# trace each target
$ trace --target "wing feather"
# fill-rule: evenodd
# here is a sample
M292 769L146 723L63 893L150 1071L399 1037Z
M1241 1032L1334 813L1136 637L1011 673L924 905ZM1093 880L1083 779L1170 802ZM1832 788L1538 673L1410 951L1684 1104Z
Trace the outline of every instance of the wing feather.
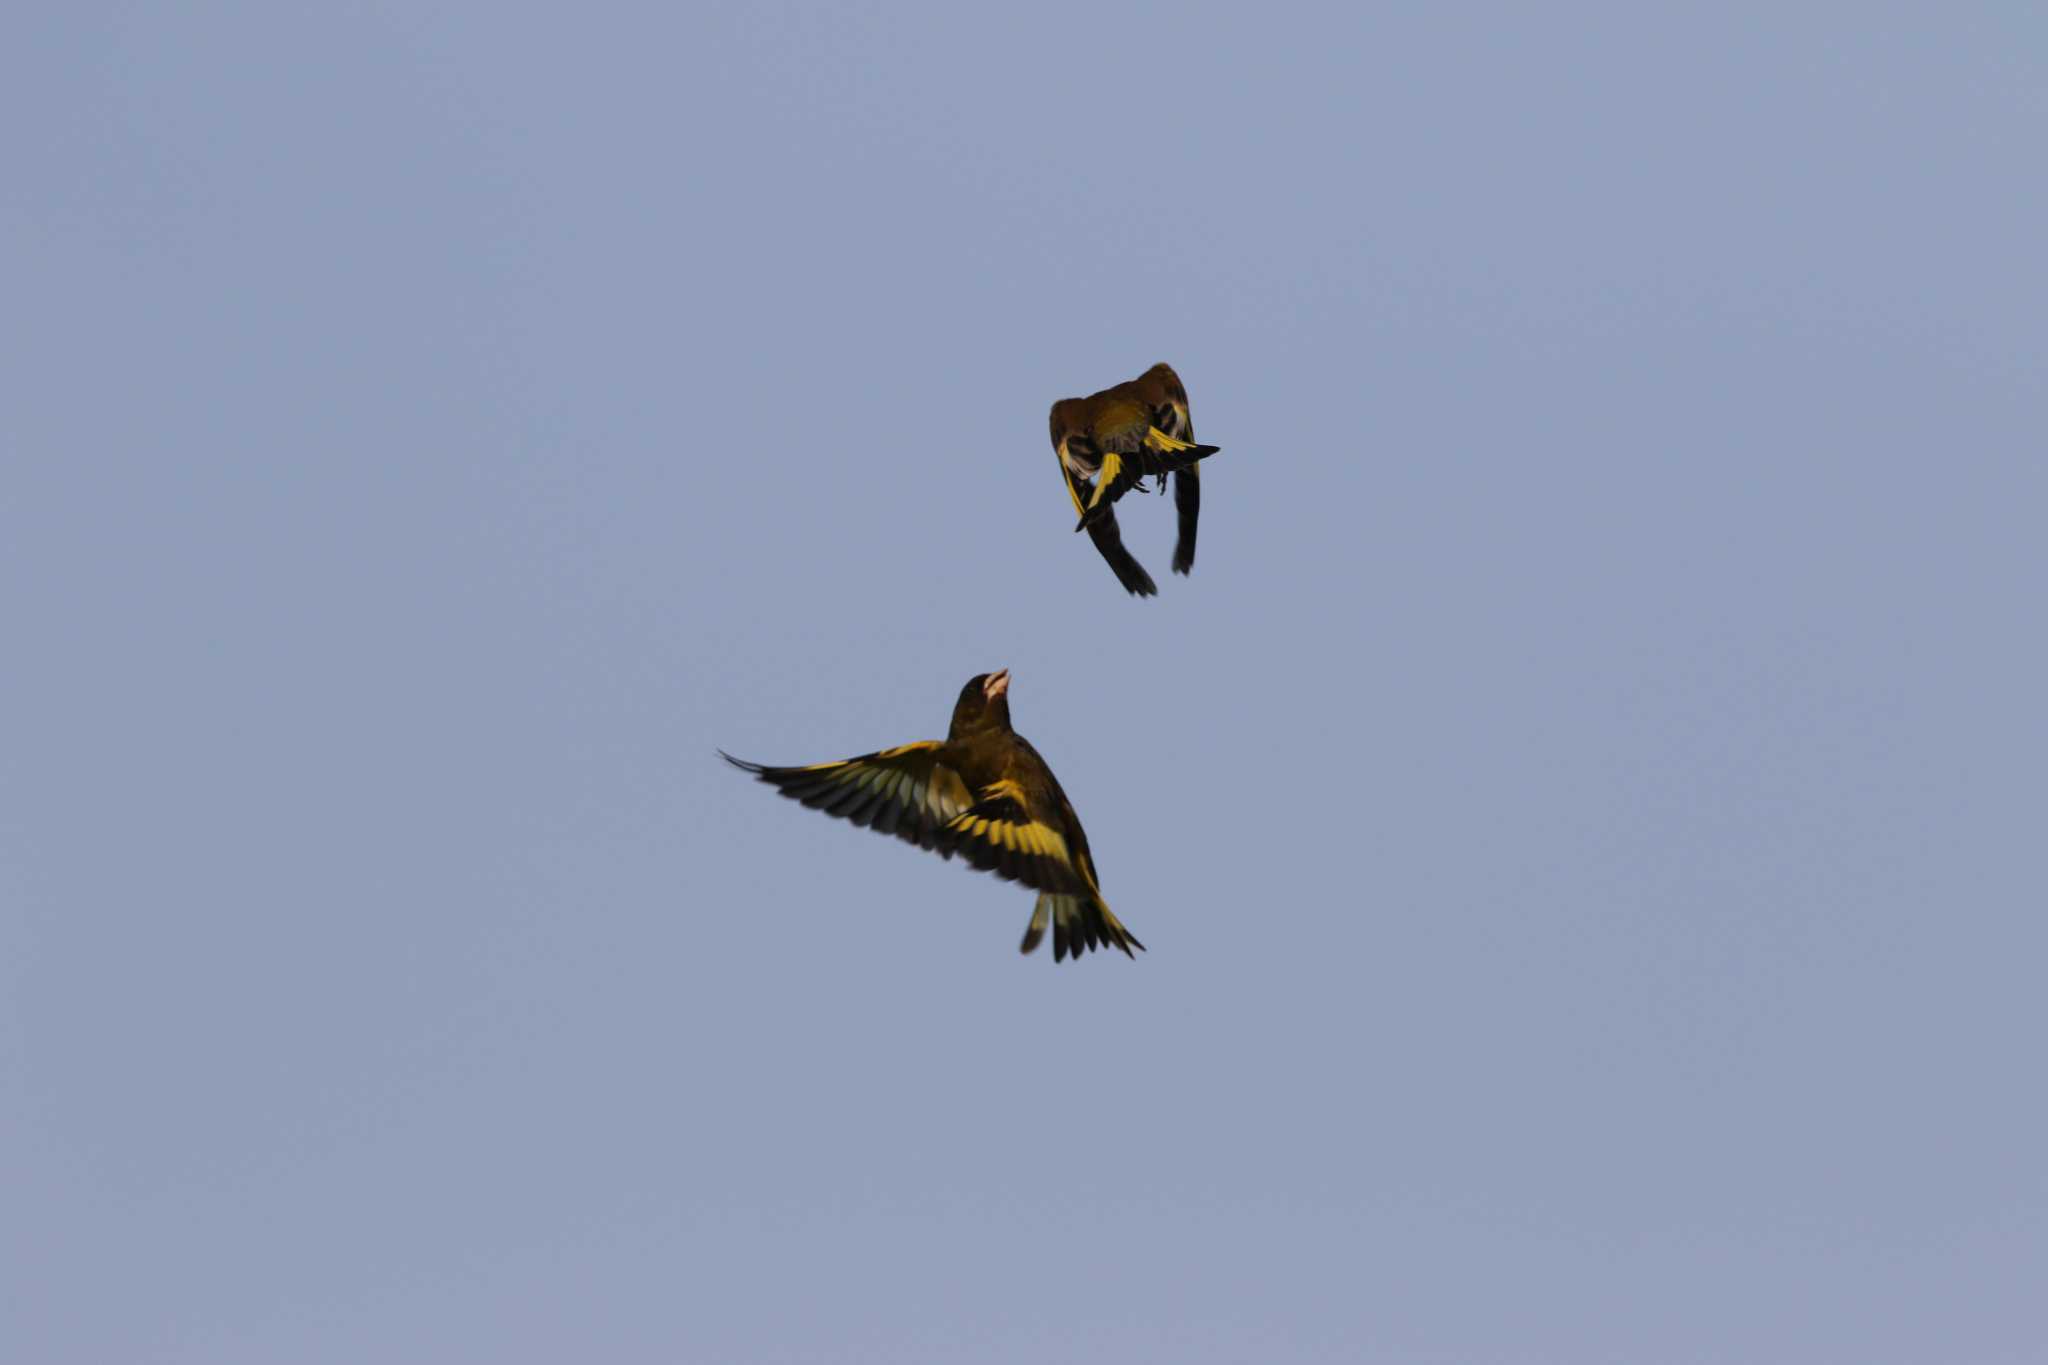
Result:
M950 823L972 805L971 792L957 773L939 759L940 742L923 741L836 762L796 767L778 767L751 763L720 752L727 761L810 808L951 856L943 835Z
M1068 439L1062 439L1056 443L1056 451L1063 479L1077 515L1082 515L1085 509L1081 491L1081 485L1070 461L1068 450Z
M972 866L1044 892L1085 892L1091 889L1060 830L1032 813L1020 786L1005 778L982 787L974 805L950 822L946 832L955 851Z
M1102 515L1142 477L1164 475L1194 468L1199 461L1217 452L1219 447L1196 445L1167 435L1156 427L1148 426L1143 437L1129 450L1104 450L1099 474L1082 514L1081 526L1089 525L1091 519Z

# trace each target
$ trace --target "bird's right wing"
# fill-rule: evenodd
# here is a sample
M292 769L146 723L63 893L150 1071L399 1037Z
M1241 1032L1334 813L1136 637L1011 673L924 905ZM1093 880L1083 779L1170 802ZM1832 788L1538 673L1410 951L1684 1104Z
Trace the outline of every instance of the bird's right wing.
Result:
M1095 547L1129 594L1141 596L1157 595L1157 587L1150 575L1123 544L1113 511L1105 508L1093 521L1085 521L1085 527ZM1091 488L1070 465L1066 439L1055 445L1062 476L1077 514L1085 517L1086 500Z
M1200 475L1202 466L1198 462L1173 475L1174 500L1177 512L1178 534L1172 564L1173 571L1184 575L1190 573L1194 561L1201 497ZM1160 425L1173 435L1188 441L1195 440L1190 415L1184 402L1174 402L1162 416L1166 419Z
M726 760L806 806L952 857L949 825L973 804L974 797L960 775L939 759L940 742L921 741L846 760L800 767L775 767L745 762L719 751Z
M1165 474L1193 468L1197 462L1219 451L1220 447L1198 445L1169 436L1156 427L1149 427L1134 449L1126 451L1104 451L1099 473L1077 529L1087 526L1091 519L1104 514L1108 508L1142 477Z
M1055 446L1056 454L1063 479L1069 493L1077 516L1083 515L1085 511L1085 500L1083 494L1087 486L1079 479L1070 460L1068 450L1069 438L1060 440Z

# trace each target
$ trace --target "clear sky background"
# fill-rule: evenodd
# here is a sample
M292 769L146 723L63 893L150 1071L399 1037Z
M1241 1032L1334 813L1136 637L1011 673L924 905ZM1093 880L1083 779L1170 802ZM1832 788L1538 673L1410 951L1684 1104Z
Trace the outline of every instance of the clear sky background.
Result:
M2047 878L2048 20L2038 5L1468 6L27 5L0 41L0 708L0 1356L16 1362L711 1361L2040 1362L2048 1352ZM716 761L815 762L940 733L965 678L1009 665L1015 717L1074 797L1142 960L1019 958L1030 893L795 808ZM1167 360L1180 370L1212 459L1196 574L1170 578L1171 503L1127 502L1125 533L1164 595L1130 601L1072 524L1045 432L1046 407Z

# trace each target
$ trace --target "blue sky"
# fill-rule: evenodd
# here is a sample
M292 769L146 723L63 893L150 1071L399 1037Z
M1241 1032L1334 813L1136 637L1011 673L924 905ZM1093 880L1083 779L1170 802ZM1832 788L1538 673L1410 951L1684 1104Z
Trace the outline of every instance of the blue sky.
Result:
M754 1361L2018 1362L2048 1342L2048 1099L2043 1099L2044 410L2048 341L2048 23L2030 6L1325 7L451 6L41 6L14 17L2 54L0 600L9 755L0 770L0 1148L5 1356L38 1361ZM714 758L815 762L940 733L962 680L1010 666L1013 710L1086 819L1110 901L1151 952L1060 967L1015 953L1030 895L782 803ZM1124 531L1163 595L1133 602L1070 526L1044 410L1163 360L1184 376L1211 460L1197 572L1169 579L1170 506L1128 504Z

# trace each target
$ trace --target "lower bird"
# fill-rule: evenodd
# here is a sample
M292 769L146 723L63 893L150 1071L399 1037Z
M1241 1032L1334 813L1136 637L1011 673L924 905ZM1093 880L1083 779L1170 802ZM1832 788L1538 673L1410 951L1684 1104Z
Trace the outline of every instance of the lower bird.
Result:
M1187 575L1192 569L1200 504L1199 462L1221 448L1194 444L1187 394L1173 368L1161 362L1135 379L1083 398L1060 399L1050 410L1050 433L1078 520L1076 530L1087 530L1097 549L1131 595L1155 595L1156 583L1122 543L1114 512L1114 503L1148 476L1156 476L1163 494L1169 472L1173 477L1179 524L1173 571Z
M1117 919L1103 899L1082 823L1047 764L1030 743L1011 728L1008 700L1009 674L1006 669L970 678L959 693L946 740L916 742L841 761L797 767L773 767L720 756L806 806L904 840L1037 890L1039 894L1020 948L1025 954L1033 951L1051 926L1055 962L1100 947L1116 947L1129 956L1143 946Z

